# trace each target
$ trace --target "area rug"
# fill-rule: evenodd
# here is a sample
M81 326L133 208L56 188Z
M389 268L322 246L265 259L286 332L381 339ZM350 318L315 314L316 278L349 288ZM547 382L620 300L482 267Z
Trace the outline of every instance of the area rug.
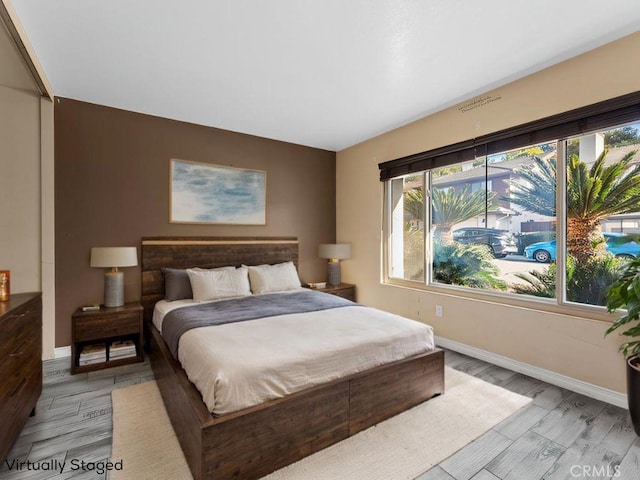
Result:
M331 479L352 480L411 480L437 464L530 402L530 399L452 369L445 368L446 393L275 472L263 478L267 480L327 480ZM112 461L122 461L122 469L110 471L109 480L187 480L192 478L162 402L156 383L152 381L112 391L113 411L113 432Z

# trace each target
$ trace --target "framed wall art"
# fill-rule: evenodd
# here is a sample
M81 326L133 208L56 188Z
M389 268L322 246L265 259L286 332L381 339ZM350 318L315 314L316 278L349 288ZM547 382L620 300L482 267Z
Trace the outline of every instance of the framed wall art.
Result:
M266 225L266 172L183 160L171 159L170 164L170 223L198 223L252 225Z

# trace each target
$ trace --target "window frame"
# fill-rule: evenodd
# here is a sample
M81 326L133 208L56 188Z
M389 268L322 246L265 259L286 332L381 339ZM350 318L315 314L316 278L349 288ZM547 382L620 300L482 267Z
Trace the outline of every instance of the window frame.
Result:
M569 315L599 321L611 321L611 316L603 306L576 303L566 301L566 240L564 235L556 235L556 263L559 273L556 277L556 298L547 298L437 283L433 283L433 271L431 214L432 170L439 167L458 164L468 160L472 151L475 158L502 152L494 150L500 145L509 147L502 151L507 151L549 141L557 141L556 204L556 225L560 232L566 232L567 226L566 209L566 161L566 144L569 139L632 122L640 122L640 91L605 101L466 141L379 164L381 181L383 185L383 260L381 280L383 284L440 294L450 295L540 311ZM425 194L424 265L424 281L414 281L389 276L392 259L389 249L392 234L389 213L392 207L391 186L392 179L418 173L422 174ZM547 138L552 133L556 133L555 138Z
M631 93L534 121L468 140L388 161L379 164L381 181L409 174L455 164L481 156L491 155L498 152L512 150L520 146L535 144L582 135L612 126L631 122L640 118L640 91Z

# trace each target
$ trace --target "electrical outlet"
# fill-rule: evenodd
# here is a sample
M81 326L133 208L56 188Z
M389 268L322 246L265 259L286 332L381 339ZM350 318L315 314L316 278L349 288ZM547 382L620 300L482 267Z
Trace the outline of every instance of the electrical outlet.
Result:
M435 305L435 313L436 317L443 317L443 309L442 305Z

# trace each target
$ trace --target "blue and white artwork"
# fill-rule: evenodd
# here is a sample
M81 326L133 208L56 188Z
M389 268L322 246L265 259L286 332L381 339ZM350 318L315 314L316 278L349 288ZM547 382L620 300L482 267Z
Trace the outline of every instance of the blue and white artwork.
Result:
M170 221L174 223L207 223L257 225L266 225L266 172L178 160L171 160L171 202Z

